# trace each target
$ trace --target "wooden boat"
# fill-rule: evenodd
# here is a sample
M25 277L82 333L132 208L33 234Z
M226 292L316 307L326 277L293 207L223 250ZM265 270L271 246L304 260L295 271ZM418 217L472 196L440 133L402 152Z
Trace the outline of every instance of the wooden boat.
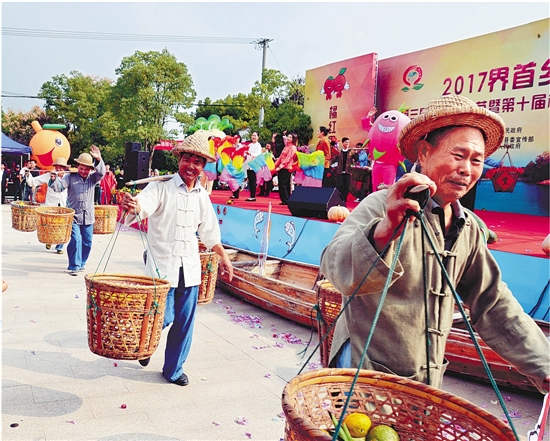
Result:
M333 322L341 308L341 298L329 282L319 283L319 266L311 265L267 257L264 268L264 276L260 275L258 255L252 252L234 249L227 249L234 268L234 279L229 283L226 275L218 274L218 285L228 292L248 302L305 326L319 328L320 339ZM456 314L447 342L445 356L450 361L446 371L474 380L488 382L488 377L460 314ZM502 387L517 388L528 391L537 391L531 382L492 350L476 333L476 338L488 363L497 384ZM321 359L326 368L331 340L329 336L321 348ZM535 320L548 339L550 337L550 322ZM319 312L325 321L320 327L317 321L315 308L319 300Z
M447 341L445 355L449 362L447 370L456 374L476 380L489 381L488 377L462 318L455 318ZM520 373L506 361L498 355L475 333L477 340L488 363L493 376L496 382L499 386L512 388L518 388L523 390L536 392L537 390L527 377ZM550 323L544 321L534 320L548 338L550 338Z
M258 255L254 253L235 249L226 249L232 261L234 272L233 280L229 282L226 274L218 273L218 284L224 290L255 305L302 325L310 327L317 327L316 315L313 309L317 302L315 286L319 272L318 266L284 260L268 257L265 262L262 275L260 269Z

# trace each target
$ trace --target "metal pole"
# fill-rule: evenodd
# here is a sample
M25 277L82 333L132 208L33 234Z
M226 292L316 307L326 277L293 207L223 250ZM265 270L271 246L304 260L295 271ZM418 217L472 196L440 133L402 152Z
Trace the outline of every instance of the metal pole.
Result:
M269 42L274 41L271 39L265 39L265 38L258 41L256 44L261 45L263 53L262 56L262 63L261 82L263 85L264 79L264 71L266 67L266 51ZM264 107L262 106L260 110L259 119L259 127L263 127L264 113Z

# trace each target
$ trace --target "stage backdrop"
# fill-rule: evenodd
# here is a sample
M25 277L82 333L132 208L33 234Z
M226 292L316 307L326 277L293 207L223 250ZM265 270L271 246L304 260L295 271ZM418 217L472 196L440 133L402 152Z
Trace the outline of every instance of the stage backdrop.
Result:
M334 135L339 139L346 136L350 139L352 147L358 142L364 142L366 138L366 132L362 130L361 120L374 105L375 101L376 69L377 59L376 53L366 55L334 63L306 71L305 98L304 112L310 116L314 135L310 142L314 147L317 143L317 131L319 126L326 126L329 130L329 136Z
M508 145L514 166L524 166L550 147L550 104L549 99L550 83L549 34L550 19L545 19L521 26L379 61L377 99L379 112L397 108L403 103L411 107L407 114L412 118L420 114L429 101L439 96L453 93L462 95L500 115L506 123L507 131L503 145L491 157L497 160L502 159ZM510 165L506 157L504 165Z

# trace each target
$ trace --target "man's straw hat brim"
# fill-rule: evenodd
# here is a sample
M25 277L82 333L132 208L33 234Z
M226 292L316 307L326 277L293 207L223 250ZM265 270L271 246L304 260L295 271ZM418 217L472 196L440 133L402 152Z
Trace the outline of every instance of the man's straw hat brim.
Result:
M94 167L93 159L91 155L87 153L83 153L79 155L79 156L75 161L76 163L90 167Z
M471 100L463 96L447 95L431 101L422 113L408 124L402 131L399 138L398 146L404 156L413 163L418 159L417 142L434 130L444 127L453 126L461 126L479 128L484 134L486 139L485 146L485 159L493 154L501 145L504 137L505 125L502 119L497 114L477 105Z
M187 137L186 137L182 143L172 149L172 153L177 154L178 156L182 153L188 153L203 157L209 162L215 161L215 156L210 153L210 145L207 138L204 134L199 133L195 133Z

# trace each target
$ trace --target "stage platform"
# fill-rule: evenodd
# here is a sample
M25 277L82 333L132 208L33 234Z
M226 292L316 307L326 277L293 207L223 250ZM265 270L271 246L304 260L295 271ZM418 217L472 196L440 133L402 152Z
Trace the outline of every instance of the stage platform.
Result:
M279 205L280 201L278 193L274 192L268 197L257 197L255 201L245 201L249 196L248 190L241 192L239 199L229 199L232 193L227 190L213 190L211 199L217 213L222 233L222 241L225 245L260 253L263 232L269 204L272 203L271 229L268 250L269 256L318 265L321 253L339 228L339 224L324 219L293 216L287 205ZM474 211L498 237L497 243L487 245L502 269L503 278L525 310L535 318L543 320L550 320L549 312L550 296L548 286L550 271L548 256L542 252L541 243L550 232L548 216L542 216L482 210ZM351 212L358 205L350 194L346 206Z

